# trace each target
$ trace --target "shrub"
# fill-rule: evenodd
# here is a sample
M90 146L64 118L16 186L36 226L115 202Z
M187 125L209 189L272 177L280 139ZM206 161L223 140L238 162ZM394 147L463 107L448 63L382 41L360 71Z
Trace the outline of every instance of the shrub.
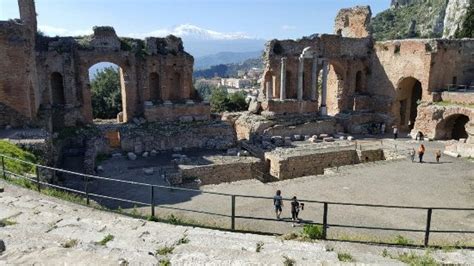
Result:
M320 225L305 225L303 228L302 235L303 237L311 239L322 239L323 237L323 227Z

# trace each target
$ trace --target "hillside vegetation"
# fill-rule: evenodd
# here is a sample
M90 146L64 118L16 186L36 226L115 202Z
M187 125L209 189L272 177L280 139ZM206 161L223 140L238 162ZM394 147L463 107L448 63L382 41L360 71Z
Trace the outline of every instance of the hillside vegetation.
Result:
M447 5L447 1L443 0L429 0L431 1L420 2L416 2L410 5L397 8L393 7L380 13L372 19L372 27L373 35L376 40L405 39L406 38L438 38L443 36L443 23Z

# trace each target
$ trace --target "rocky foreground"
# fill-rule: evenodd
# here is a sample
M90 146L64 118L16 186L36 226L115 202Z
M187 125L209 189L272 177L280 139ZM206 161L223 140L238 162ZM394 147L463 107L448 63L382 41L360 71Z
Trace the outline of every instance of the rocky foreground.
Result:
M89 208L42 195L36 192L10 185L0 181L0 187L5 187L4 192L0 192L0 242L0 264L71 265L125 265L129 264L194 265L249 265L331 265L343 263L340 259L342 252L353 256L354 263L401 264L400 261L382 255L380 247L339 243L319 242L313 243L283 240L277 237L235 233L172 225L141 220ZM440 252L433 257L444 262L465 263L474 262L474 253L470 251ZM387 248L392 254L394 248Z

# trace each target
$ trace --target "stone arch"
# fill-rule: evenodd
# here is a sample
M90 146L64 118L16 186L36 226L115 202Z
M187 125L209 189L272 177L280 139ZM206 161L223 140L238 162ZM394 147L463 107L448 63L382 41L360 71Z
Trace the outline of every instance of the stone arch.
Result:
M394 105L396 108L396 112L395 116L398 122L398 126L402 129L407 129L411 130L413 128L417 115L417 107L422 98L422 86L421 82L417 79L413 77L405 77L400 79L397 85L397 92L396 101Z
M162 99L162 94L160 81L160 77L158 73L154 72L151 72L149 76L149 80L150 100L153 101L161 101Z
M357 71L355 79L355 93L357 94L364 93L365 91L363 86L362 71Z
M58 72L53 72L50 77L51 88L52 100L52 104L55 105L64 105L66 102L65 98L64 85L63 76Z
M267 91L268 82L270 85L270 89L271 95L269 95L273 98L276 97L280 97L280 95L279 91L276 90L274 82L274 75L272 71L267 71L265 74L264 78L263 87L264 88L263 92L266 98L268 89Z
M443 119L436 125L435 134L435 139L440 140L448 140L453 139L458 140L462 138L468 138L469 136L467 129L470 121L470 117L466 114L460 113L454 113L456 114L451 114L447 116Z
M170 83L171 85L169 93L169 100L172 101L176 101L180 100L182 84L182 78L180 73L176 71L171 76Z
M295 89L291 89L295 87L294 85L297 81L293 80L295 79L292 72L289 70L287 70L286 73L285 87L286 91L286 97L290 99L292 98L296 98L297 96L297 92Z
M118 122L124 122L123 115L124 115L126 94L125 96L126 91L125 86L126 82L125 77L124 70L120 64L117 64L115 60L101 60L101 58L95 58L88 66L88 70L87 74L90 87L90 98L86 101L90 103L90 107L93 119L114 119L116 118ZM116 96L115 98L111 98L111 106L115 107L116 111L108 113L99 115L96 109L104 104L100 102L95 102L93 97L94 93L92 88L94 79L96 74L99 69L105 69L110 67L116 69L118 72L117 80L116 81L118 86L115 90L111 91L111 94ZM96 71L90 75L90 73L95 70Z

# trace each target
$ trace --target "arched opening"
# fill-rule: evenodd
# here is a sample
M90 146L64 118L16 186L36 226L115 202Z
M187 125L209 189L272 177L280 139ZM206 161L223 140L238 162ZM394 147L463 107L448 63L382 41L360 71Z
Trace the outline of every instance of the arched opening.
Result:
M63 78L61 74L57 72L55 72L51 74L51 82L52 100L52 104L55 105L63 105L65 104L65 100L64 87Z
M89 68L89 77L91 92L91 96L92 110L94 121L117 119L117 122L123 122L122 109L123 105L122 100L122 86L125 82L123 76L123 71L118 65L108 62L99 62Z
M153 101L161 101L162 99L161 91L160 80L158 73L154 72L152 72L149 77L149 82L150 96L150 100Z
M264 89L264 93L265 97L268 97L268 92L270 92L270 96L273 98L275 97L279 97L279 91L277 95L275 93L275 89L273 85L273 74L271 71L267 71L264 77L264 81L263 85Z
M180 100L181 93L181 75L179 72L175 72L171 77L171 78L170 82L171 86L169 94L169 100L172 101L176 101Z
M397 91L397 101L399 105L398 111L399 123L399 127L402 128L412 130L417 116L417 107L419 102L422 98L422 87L421 82L414 78L409 77L401 80L399 83Z
M291 71L287 70L286 73L285 85L286 95L287 98L296 98L296 90L292 90L292 84L294 84L292 80L292 75Z
M355 92L359 94L364 92L362 82L362 71L358 71L356 74L355 87Z
M469 121L469 117L463 114L455 114L449 116L444 119L437 125L436 130L436 134L435 138L441 140L448 140L453 139L458 140L462 138L468 138L468 134L466 129L466 125L467 125Z

